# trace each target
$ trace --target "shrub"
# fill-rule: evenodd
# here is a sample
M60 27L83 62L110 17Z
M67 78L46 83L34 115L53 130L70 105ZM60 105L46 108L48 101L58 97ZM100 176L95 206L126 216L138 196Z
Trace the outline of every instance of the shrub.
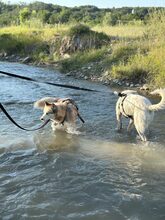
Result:
M100 49L94 49L89 51L83 52L78 52L74 54L71 58L67 59L63 59L61 62L61 69L59 69L63 72L67 72L72 71L78 69L79 69L83 66L91 62L95 62L101 60L105 54L106 50L106 48L104 47Z
M145 35L149 40L155 40L153 41L157 40L157 43L162 43L160 42L165 40L165 10L158 10L160 11L156 11L150 14L149 15L148 23L146 28Z
M119 65L113 66L111 72L111 76L114 78L127 79L135 81L136 82L141 81L145 82L146 80L148 83L155 84L155 86L165 85L165 74L163 74L165 71L165 67L163 55L165 52L165 48L161 47L163 48L154 48L147 54L146 55L142 54L137 54L133 56L130 57L126 63L120 63Z
M165 86L165 64L164 60L165 50L165 11L155 11L150 17L149 21L145 28L144 36L138 39L127 44L125 42L121 44L117 44L117 46L112 48L112 53L106 61L109 61L110 65L109 66L109 70L110 74L106 77L109 77L130 80L136 82L146 82L157 87L158 86Z
M148 67L150 64L150 60L146 59L145 59L143 55L137 55L130 57L130 58L127 63L120 63L119 65L115 66L112 67L111 73L113 78L116 78L129 80L133 81L137 83L142 80L144 82L145 82L147 77L148 77L148 73L149 71Z
M20 51L22 51L23 47L23 46L22 42L19 42L17 38L16 38L11 34L3 34L1 35L0 36L0 50L7 52L8 55L9 53L9 55L13 53L13 51L16 53Z
M111 53L104 61L104 63L106 66L111 68L112 65L116 65L123 62L123 63L127 62L127 61L129 58L137 53L138 49L137 45L130 44L124 43L119 43L111 47Z
M81 24L76 24L76 25L70 28L68 35L71 36L77 35L88 34L90 32L91 32L89 27L87 25Z

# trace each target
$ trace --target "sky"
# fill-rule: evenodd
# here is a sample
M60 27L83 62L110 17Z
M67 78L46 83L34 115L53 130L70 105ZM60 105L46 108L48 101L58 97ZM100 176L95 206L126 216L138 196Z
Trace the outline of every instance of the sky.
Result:
M160 7L165 7L165 0L39 0L39 1L47 3L57 4L58 5L70 7L86 5L93 5L99 7L97 8L101 8L124 7L124 6L131 7ZM6 3L10 2L11 4L14 3L18 3L22 2L26 3L35 2L35 0L1 0L1 1Z

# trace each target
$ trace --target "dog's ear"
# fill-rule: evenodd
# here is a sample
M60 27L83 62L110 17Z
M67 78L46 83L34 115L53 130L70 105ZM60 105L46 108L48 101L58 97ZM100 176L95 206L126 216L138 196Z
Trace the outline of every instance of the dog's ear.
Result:
M52 106L53 108L57 108L57 105L54 103L52 103Z
M47 106L51 106L52 104L46 101L45 102L46 107Z

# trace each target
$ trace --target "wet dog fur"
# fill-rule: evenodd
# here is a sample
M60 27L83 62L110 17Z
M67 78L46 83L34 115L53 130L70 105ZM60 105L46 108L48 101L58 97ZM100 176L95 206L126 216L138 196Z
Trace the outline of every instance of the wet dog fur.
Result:
M52 122L52 128L53 130L60 129L66 130L68 126L76 127L75 126L77 118L81 118L80 119L84 124L84 121L80 115L76 104L73 99L67 98L57 98L49 97L45 97L35 102L34 105L35 108L38 108L43 110L43 114L40 119L43 120L50 118Z
M147 141L147 139L146 134L153 120L154 116L154 112L163 109L165 109L165 89L158 89L150 93L153 95L157 95L157 94L161 96L161 101L157 104L152 104L149 99L143 96L139 95L136 91L132 90L127 90L123 91L119 94L118 92L119 98L116 104L116 108L117 128L118 130L122 129L122 119L121 121L122 115L130 119L129 124L127 128L127 132L131 130L133 125L134 125L142 141Z

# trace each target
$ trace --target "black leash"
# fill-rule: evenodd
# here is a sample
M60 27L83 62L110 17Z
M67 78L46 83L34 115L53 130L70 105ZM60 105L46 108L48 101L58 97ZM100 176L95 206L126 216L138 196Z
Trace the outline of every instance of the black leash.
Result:
M40 126L40 127L32 129L28 129L24 128L16 123L14 119L10 116L1 103L0 104L0 108L10 121L18 127L23 130L28 131L33 131L38 130L44 127L45 127L46 124L49 124L47 123L51 120L49 118L48 120L44 122L45 123Z
M89 89L76 86L63 84L60 84L48 82L43 82L33 79L29 77L22 76L15 74L10 73L3 71L0 70L0 73L5 75L17 78L20 78L21 79L30 81L40 83L51 85L59 87L69 88L71 89L80 90L92 92L98 92L97 90Z
M85 123L84 119L80 116L79 112L78 115L79 119L83 122L81 123Z

